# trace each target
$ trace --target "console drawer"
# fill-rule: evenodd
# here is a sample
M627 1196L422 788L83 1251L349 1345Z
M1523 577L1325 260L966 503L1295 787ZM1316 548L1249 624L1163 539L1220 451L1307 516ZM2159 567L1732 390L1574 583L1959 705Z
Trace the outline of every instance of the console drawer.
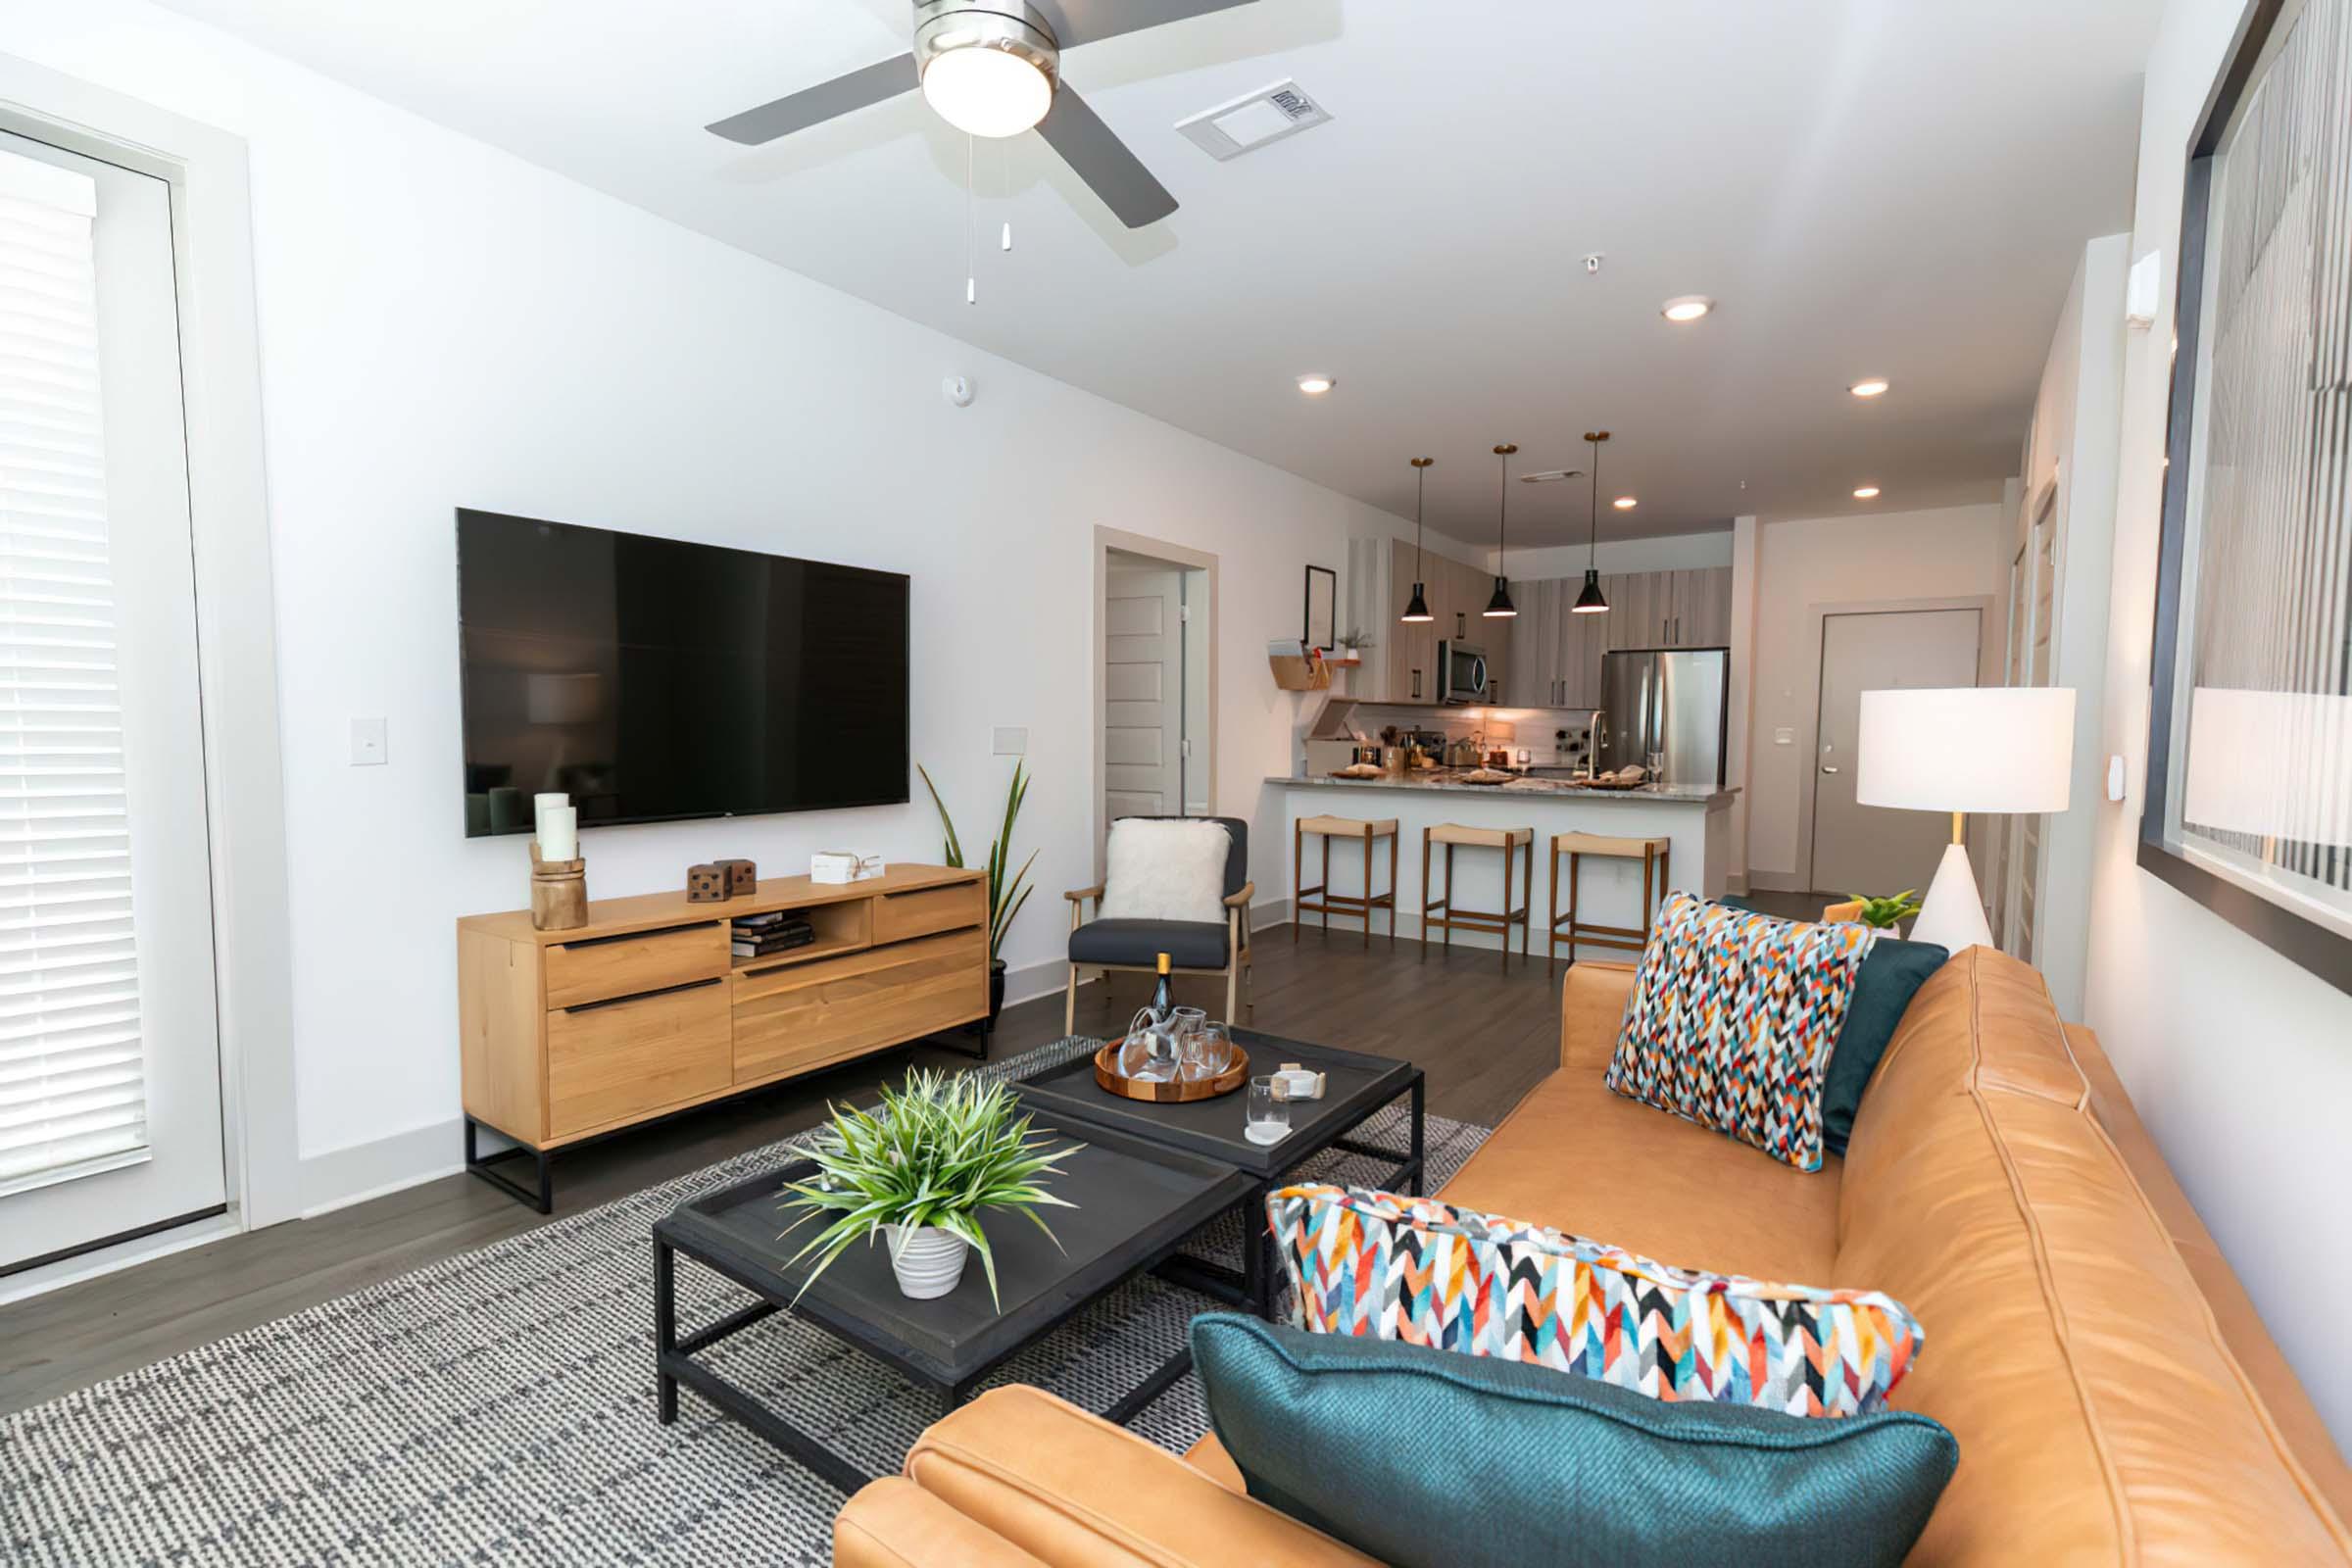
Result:
M546 1007L554 1009L661 990L728 973L731 958L726 922L712 921L608 938L593 938L545 948Z
M978 925L985 919L986 883L975 881L951 886L881 895L873 901L872 942L879 945Z
M727 1088L732 1083L729 992L722 979L709 978L672 990L549 1011L546 1021L550 1138L559 1138L638 1117L681 1102Z
M743 1083L890 1046L986 1015L988 999L985 934L975 928L736 979L733 994L734 1081Z

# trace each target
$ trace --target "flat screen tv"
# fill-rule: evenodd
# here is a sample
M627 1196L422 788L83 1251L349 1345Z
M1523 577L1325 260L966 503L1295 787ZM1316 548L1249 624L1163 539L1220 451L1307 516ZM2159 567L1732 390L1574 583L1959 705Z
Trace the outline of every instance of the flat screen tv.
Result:
M909 800L908 581L906 575L461 509L457 514L466 816L468 837L531 830L534 794L568 793L584 826L903 804Z

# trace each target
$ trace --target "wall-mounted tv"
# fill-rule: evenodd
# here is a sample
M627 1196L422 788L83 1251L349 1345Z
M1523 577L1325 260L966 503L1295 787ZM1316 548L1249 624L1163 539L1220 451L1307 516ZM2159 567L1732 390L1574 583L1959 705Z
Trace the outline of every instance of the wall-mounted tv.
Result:
M457 513L466 818L467 836L530 831L534 794L559 790L572 797L582 826L902 804L909 801L908 582L906 575L462 509Z

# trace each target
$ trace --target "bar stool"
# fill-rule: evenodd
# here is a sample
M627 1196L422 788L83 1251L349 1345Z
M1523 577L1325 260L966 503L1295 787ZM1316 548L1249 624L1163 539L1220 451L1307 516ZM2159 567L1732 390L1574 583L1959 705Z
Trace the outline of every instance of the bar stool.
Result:
M1509 930L1515 923L1521 930L1523 959L1529 955L1529 904L1532 900L1532 827L1491 828L1446 823L1425 828L1422 875L1423 903L1422 927L1425 958L1427 931L1434 925L1444 933L1444 951L1450 952L1450 933L1455 928L1500 935L1503 967L1507 971ZM1503 866L1502 907L1498 912L1456 908L1453 898L1454 853L1460 847L1501 850ZM1445 898L1434 901L1429 899L1432 848L1444 845ZM1519 906L1512 908L1512 860L1514 853L1524 851L1524 876Z
M1568 941L1568 966L1574 965L1578 941L1607 949L1640 952L1646 946L1655 909L1663 905L1670 859L1670 839L1615 837L1581 832L1553 834L1550 845L1552 865L1551 919L1547 972L1556 961L1563 929ZM1579 916L1579 877L1581 858L1586 856L1642 860L1642 886L1640 928L1608 926L1582 921ZM1568 910L1563 914L1559 907L1558 857L1568 856Z
M1328 933L1332 913L1363 919L1364 946L1368 949L1373 927L1373 910L1384 907L1389 911L1392 949L1396 940L1396 893L1397 862L1397 819L1362 820L1321 814L1296 821L1294 832L1294 943L1298 942L1302 913L1317 912L1323 916L1323 929ZM1363 890L1361 897L1330 892L1333 838L1359 839L1362 845ZM1322 841L1321 884L1311 887L1303 886L1303 837L1316 834ZM1385 837L1390 841L1389 892L1376 896L1373 891L1375 841ZM1317 902L1305 903L1310 894Z

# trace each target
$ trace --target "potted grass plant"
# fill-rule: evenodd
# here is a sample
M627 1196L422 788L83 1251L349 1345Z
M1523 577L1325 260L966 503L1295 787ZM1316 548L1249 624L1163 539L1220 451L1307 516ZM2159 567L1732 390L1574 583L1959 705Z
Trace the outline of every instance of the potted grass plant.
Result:
M1898 922L1915 915L1922 906L1917 890L1912 889L1887 897L1849 896L1852 902L1859 906L1857 916L1860 922L1899 940L1902 934Z
M1037 852L1026 858L1017 872L1007 875L1013 831L1030 782L1023 763L1016 761L999 832L988 848L990 1001L987 1028L994 1031L1004 1004L1006 965L1000 953L1010 925L1033 890L1026 882ZM940 816L944 832L943 856L947 864L961 869L966 863L953 819L928 772L918 763L918 771Z
M979 1216L992 1208L1019 1213L1054 1239L1038 1209L1077 1206L1048 1191L1041 1178L1062 1174L1058 1162L1082 1146L1051 1147L1003 1082L983 1085L972 1075L910 1071L901 1089L884 1088L875 1110L829 1108L831 1119L808 1147L817 1171L808 1179L787 1184L784 1211L796 1216L783 1235L818 1220L822 1225L794 1257L816 1257L804 1291L853 1244L884 1238L901 1291L911 1299L933 1299L956 1290L971 1251L981 1254L994 1302L999 1293L994 1257Z

